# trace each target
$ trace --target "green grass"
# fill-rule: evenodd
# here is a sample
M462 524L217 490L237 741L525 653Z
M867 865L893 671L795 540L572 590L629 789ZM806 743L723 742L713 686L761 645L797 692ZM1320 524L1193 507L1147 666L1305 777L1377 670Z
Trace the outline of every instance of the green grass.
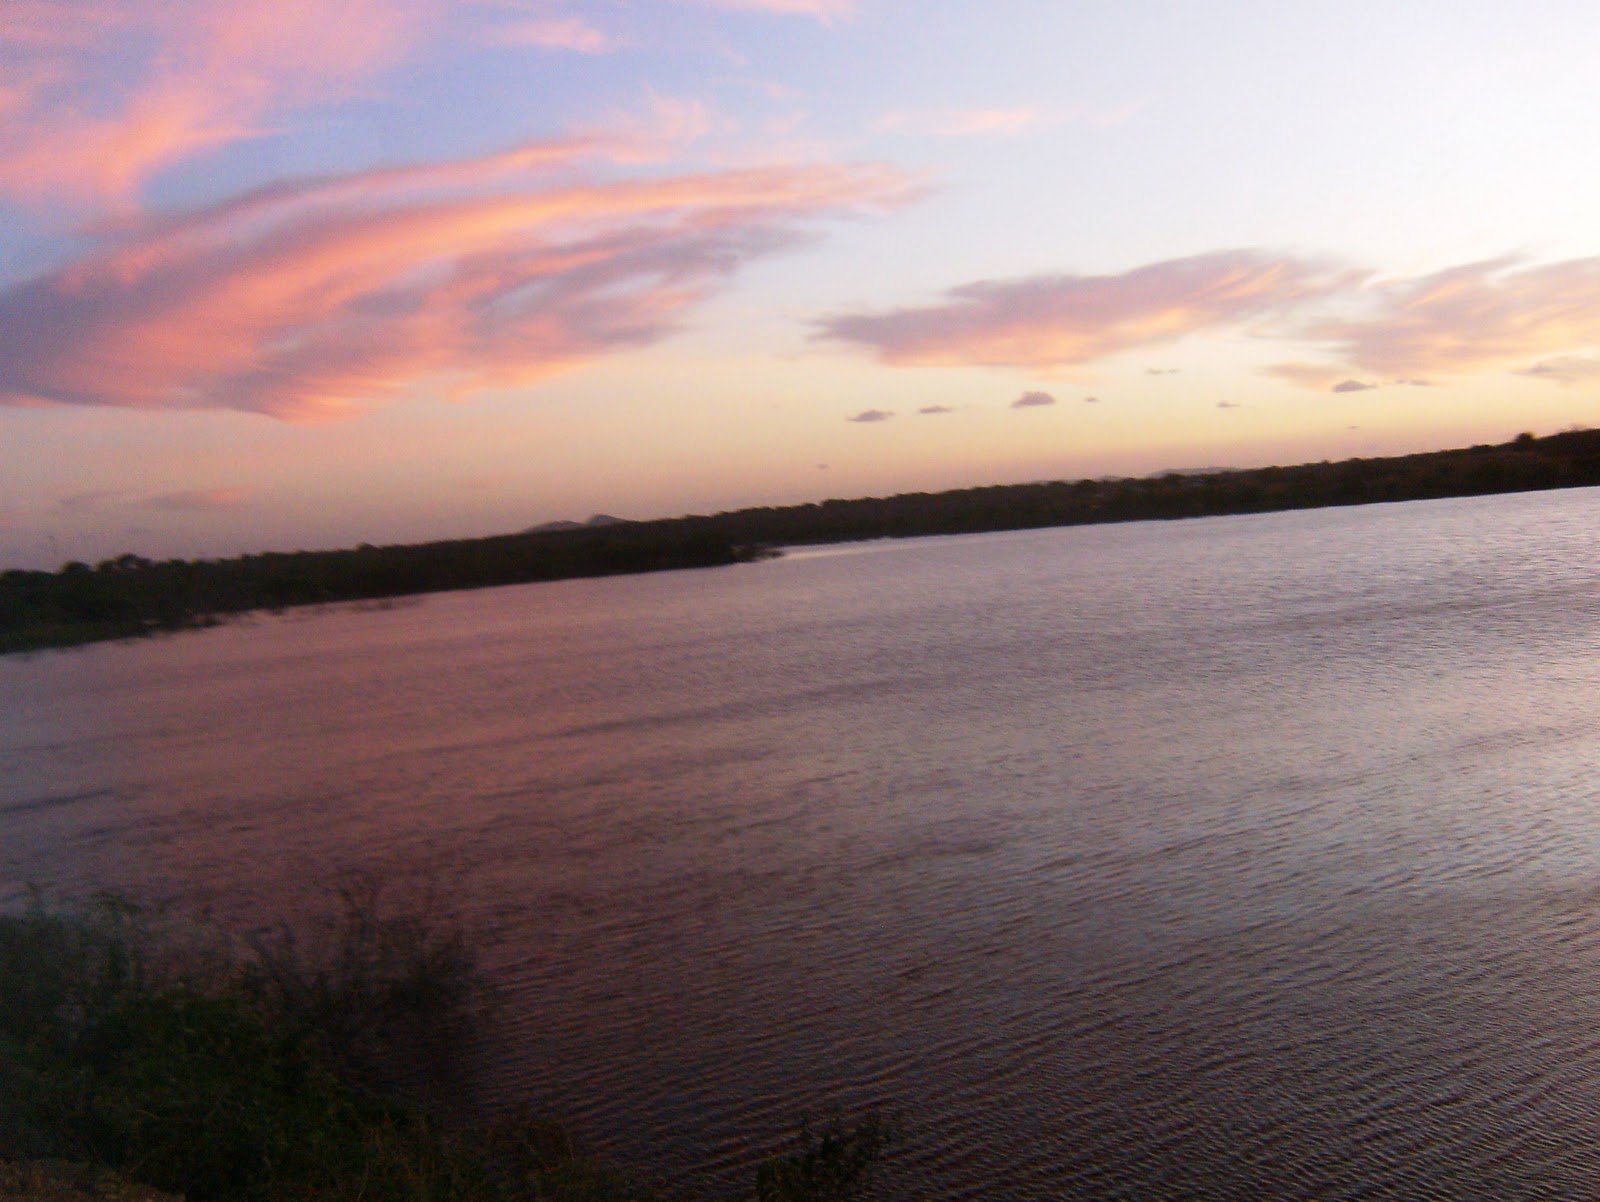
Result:
M656 1194L582 1151L565 1127L531 1108L481 1123L454 1124L441 1117L468 1048L484 1020L486 993L471 943L454 924L385 911L378 888L360 882L340 892L334 913L297 931L284 926L245 940L106 897L73 908L34 903L22 912L0 915L0 1160L16 1168L48 1160L84 1165L199 1202L645 1202ZM759 1202L844 1202L859 1197L886 1144L882 1125L870 1118L855 1129L835 1124L760 1167L754 1189Z

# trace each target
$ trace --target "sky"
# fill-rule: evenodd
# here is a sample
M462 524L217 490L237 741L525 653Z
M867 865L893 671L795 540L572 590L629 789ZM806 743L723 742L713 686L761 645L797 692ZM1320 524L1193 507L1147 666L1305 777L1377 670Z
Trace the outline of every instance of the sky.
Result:
M637 518L975 485L1407 453L1600 423L1600 6L1577 2L1239 0L1227 5L1117 0L8 0L0 5L0 569L136 554L189 558L492 534L600 512Z

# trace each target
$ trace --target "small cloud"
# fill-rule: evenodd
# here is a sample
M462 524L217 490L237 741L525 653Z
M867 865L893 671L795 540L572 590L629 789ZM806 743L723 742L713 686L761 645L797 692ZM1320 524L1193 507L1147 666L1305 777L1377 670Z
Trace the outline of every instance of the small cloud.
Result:
M894 412L875 409L868 409L846 419L846 420L853 423L874 423L889 420L894 416Z
M1096 404L1100 403L1100 397L1091 395L1083 397L1083 402L1087 404Z
M931 415L948 414L955 411L952 407L939 404L931 404L918 409L918 413L924 415Z
M1514 373L1528 377L1546 380L1565 385L1589 381L1600 377L1600 360L1590 359L1577 356L1561 356L1536 363Z
M142 507L167 511L188 512L216 512L235 508L243 503L245 495L243 491L234 487L202 490L187 490L149 496L138 502Z
M1334 368L1326 365L1300 362L1290 362L1272 365L1264 369L1265 374L1299 386L1320 391L1331 388L1339 381L1340 373Z
M1181 369L1173 368L1146 368L1145 374L1151 376L1162 376L1178 374Z
M1056 398L1051 394L1040 391L1031 391L1024 394L1010 404L1012 409L1019 409L1051 406L1056 404Z
M1433 386L1431 381L1419 378L1399 378L1394 381L1394 385L1401 386L1429 387Z
M1242 407L1240 403L1224 400L1216 402L1216 407L1223 410L1236 409Z
M92 510L121 495L115 491L103 490L96 490L72 494L59 498L56 503L58 509L68 512L76 512Z
M604 32L575 17L528 20L501 27L491 35L491 40L498 45L528 47L543 50L573 52L590 55L609 54L618 48L618 44Z
M818 463L816 466L816 470L823 471L829 470L830 465L826 463Z
M1380 387L1374 383L1361 381L1351 378L1342 381L1332 386L1330 391L1334 393L1352 393L1370 390Z

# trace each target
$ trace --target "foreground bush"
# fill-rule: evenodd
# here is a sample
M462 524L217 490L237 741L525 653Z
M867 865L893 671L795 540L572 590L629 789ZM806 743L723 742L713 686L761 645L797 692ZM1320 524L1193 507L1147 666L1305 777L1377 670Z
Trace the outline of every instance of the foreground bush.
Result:
M563 1127L530 1111L467 1127L451 1126L436 1117L482 1014L485 993L470 944L451 924L385 914L376 890L361 885L340 892L337 912L301 933L282 927L240 943L210 928L174 922L111 898L68 911L35 904L22 914L0 915L0 1163L14 1175L43 1160L89 1165L198 1202L646 1202L653 1194L583 1154ZM858 1197L885 1144L881 1126L870 1120L853 1130L836 1124L761 1167L755 1189L759 1202L843 1202Z

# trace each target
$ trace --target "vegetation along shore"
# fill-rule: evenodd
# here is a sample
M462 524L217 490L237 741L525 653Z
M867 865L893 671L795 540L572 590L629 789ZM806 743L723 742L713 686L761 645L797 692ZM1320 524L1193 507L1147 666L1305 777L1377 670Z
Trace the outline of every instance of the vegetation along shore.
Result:
M571 578L733 564L767 557L779 546L1141 520L1187 518L1600 485L1600 430L1572 430L1544 437L1524 433L1507 443L1401 456L1252 469L1167 473L1149 477L1029 483L741 510L713 515L536 530L494 537L329 551L258 554L228 559L154 562L129 553L94 566L74 561L56 572L13 570L0 573L0 654L199 627L251 611Z
M635 1202L691 1196L684 1183L651 1181L587 1154L560 1123L530 1107L494 1115L474 1112L471 1065L493 1011L492 991L478 972L475 946L452 921L387 907L375 887L356 881L326 916L297 930L281 927L239 935L109 898L75 906L34 905L0 914L0 1202L101 1198L140 1202L368 1202ZM721 1202L844 1202L861 1197L886 1147L885 1126L870 1114L851 1125L835 1122L750 1167L751 1187Z

